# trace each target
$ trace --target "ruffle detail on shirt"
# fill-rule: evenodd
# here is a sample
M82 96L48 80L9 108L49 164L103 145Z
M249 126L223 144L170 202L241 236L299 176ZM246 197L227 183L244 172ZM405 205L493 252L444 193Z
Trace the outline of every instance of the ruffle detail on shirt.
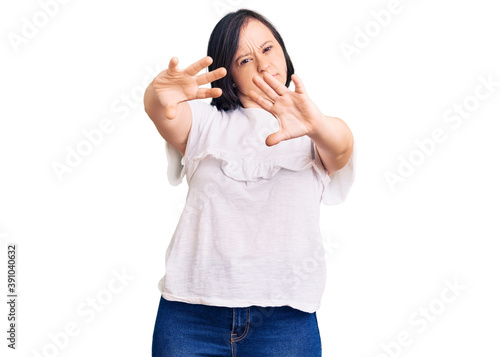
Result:
M333 173L331 177L329 176L318 155L317 147L314 146L315 155L314 164L313 166L320 178L324 186L324 189L322 195L322 202L326 205L335 205L345 201L356 177L357 153L357 146L355 141L353 144L353 151L346 165Z
M270 179L278 173L282 169L287 169L293 171L301 171L316 165L310 156L304 155L279 156L268 160L257 160L250 158L243 157L244 154L237 154L211 149L206 150L192 158L183 157L181 163L186 169L186 173L193 173L196 169L200 161L209 156L221 162L221 169L225 175L235 180L254 182L260 179Z
M323 185L322 202L327 205L335 205L345 201L356 175L357 150L355 141L352 154L347 164L341 169L333 173L332 178L329 177L318 156L317 149L314 145L314 158L307 155L298 155L280 156L267 160L253 160L240 155L219 150L207 149L200 154L193 157L183 156L171 145L166 141L166 149L168 161L168 168L167 173L170 184L179 185L186 174L189 181L201 160L209 156L220 161L222 170L225 175L236 180L254 182L260 179L269 179L276 175L282 168L294 171L300 171L312 167Z
M185 166L181 164L183 157L179 151L172 146L169 142L165 141L165 145L168 165L167 170L167 174L168 180L170 184L176 186L180 184L182 180L185 175Z

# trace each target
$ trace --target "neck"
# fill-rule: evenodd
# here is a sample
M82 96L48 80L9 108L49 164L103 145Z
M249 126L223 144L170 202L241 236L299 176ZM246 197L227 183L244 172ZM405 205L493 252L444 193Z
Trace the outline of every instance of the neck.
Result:
M240 92L238 92L238 95L241 103L244 108L261 108L259 105L252 100L246 95Z

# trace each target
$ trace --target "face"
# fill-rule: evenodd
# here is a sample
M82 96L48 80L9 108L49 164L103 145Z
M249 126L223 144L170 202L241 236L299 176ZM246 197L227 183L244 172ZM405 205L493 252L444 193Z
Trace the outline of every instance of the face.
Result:
M252 107L260 107L247 96L250 88L265 98L269 98L253 83L252 78L257 75L262 77L266 71L285 85L287 77L287 70L286 61L283 50L269 29L259 21L254 19L250 19L246 26L242 27L240 31L239 43L239 47L233 60L233 66L231 70L231 75L236 87L239 99L245 108Z

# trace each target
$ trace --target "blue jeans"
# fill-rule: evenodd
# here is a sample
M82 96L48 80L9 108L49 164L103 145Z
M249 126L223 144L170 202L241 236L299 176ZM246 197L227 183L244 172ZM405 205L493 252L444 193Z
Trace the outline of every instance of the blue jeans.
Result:
M253 305L248 307L236 308L195 304L167 300L161 296L152 339L152 357L290 357L314 357L321 356L321 340L317 321L316 313L308 313L288 306L270 307L261 307Z

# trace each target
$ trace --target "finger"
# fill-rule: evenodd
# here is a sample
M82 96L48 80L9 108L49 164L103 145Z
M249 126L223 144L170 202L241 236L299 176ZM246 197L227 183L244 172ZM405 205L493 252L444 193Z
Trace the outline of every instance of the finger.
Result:
M227 70L223 67L221 67L217 69L208 73L200 75L197 78L197 84L199 85L203 85L214 81L219 79L223 77L227 74Z
M167 118L168 119L175 119L177 112L177 104L172 104L167 106L165 111L165 115Z
M248 93L249 98L252 100L265 110L269 112L271 112L271 111L273 104L272 102L266 99L261 96L256 92L254 90L250 90Z
M277 144L285 139L285 135L284 134L281 130L281 127L280 130L277 132L271 134L267 137L265 142L267 146L273 146Z
M286 93L289 89L283 84L270 74L266 72L263 77L265 82L279 95L282 95Z
M190 75L195 75L205 68L209 66L213 61L211 57L207 56L192 64L185 69L185 72Z
M306 94L306 91L302 81L301 80L296 74L293 74L291 77L295 87L295 92L301 94Z
M262 78L258 76L254 76L253 79L254 84L268 97L273 101L277 100L278 94L273 90L274 89L268 85Z
M197 90L196 98L199 99L212 98L216 98L222 95L222 89L220 88L201 88Z
M177 69L177 66L179 62L179 59L176 57L172 57L169 63L168 68L169 69Z

